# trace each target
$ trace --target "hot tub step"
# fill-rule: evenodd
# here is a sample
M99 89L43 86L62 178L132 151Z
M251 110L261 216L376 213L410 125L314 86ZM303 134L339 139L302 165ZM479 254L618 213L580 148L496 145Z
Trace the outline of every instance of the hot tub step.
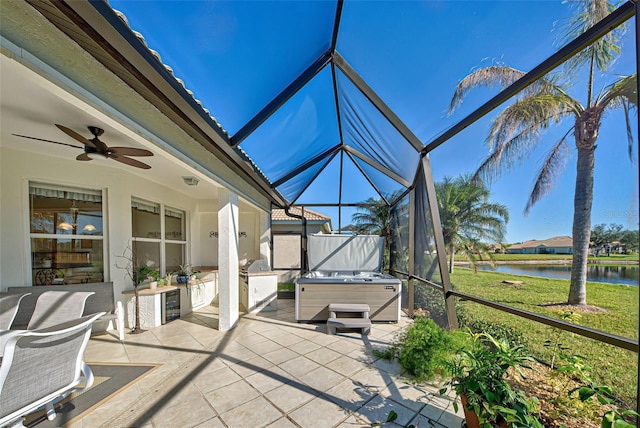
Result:
M371 327L371 320L367 318L338 318L332 317L327 320L327 334L335 334L336 328L361 328L362 334L367 335L369 334Z
M331 318L337 318L337 313L361 313L363 318L369 318L370 307L366 304L337 303L331 303L328 308Z

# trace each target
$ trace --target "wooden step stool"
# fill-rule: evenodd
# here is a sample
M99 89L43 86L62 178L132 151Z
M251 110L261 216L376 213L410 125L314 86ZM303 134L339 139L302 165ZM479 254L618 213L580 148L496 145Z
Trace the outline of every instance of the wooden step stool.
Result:
M330 318L327 321L327 335L335 334L337 328L360 328L363 335L368 335L372 326L371 321L369 318L370 307L366 304L355 304L333 303L329 305ZM361 318L338 318L337 313L357 313L361 314Z

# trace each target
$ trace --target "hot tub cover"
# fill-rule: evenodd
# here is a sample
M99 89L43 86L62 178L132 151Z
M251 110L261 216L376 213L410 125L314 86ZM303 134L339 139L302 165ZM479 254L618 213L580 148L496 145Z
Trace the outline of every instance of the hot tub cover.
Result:
M314 271L352 271L381 272L384 248L384 238L379 236L365 235L325 235L320 234L308 236L308 250L309 270Z

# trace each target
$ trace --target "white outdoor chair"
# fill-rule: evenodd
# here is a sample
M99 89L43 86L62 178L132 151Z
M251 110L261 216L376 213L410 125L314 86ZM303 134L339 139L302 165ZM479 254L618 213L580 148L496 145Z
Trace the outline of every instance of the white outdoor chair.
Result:
M32 293L13 294L5 293L0 293L0 330L9 330L14 320L19 308L20 301L26 296Z
M93 382L93 372L83 361L83 354L89 340L93 322L104 314L97 313L38 330L12 330L0 332L5 343L0 368L0 426L23 426L23 416L45 407L48 420L53 420L56 416L53 406L55 402L74 392L88 388Z
M85 303L88 297L94 294L94 292L48 291L41 294L37 299L35 308L28 325L27 330L41 329L75 319L80 318L83 314Z

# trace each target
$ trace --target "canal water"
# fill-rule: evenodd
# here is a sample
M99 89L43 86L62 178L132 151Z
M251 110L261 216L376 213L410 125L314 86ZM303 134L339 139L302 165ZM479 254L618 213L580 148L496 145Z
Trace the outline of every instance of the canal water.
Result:
M519 264L500 264L493 268L488 265L478 265L478 270L487 270L505 273L526 275L569 280L571 275L571 265L541 265ZM587 270L588 281L639 286L639 265L616 266L588 265Z

